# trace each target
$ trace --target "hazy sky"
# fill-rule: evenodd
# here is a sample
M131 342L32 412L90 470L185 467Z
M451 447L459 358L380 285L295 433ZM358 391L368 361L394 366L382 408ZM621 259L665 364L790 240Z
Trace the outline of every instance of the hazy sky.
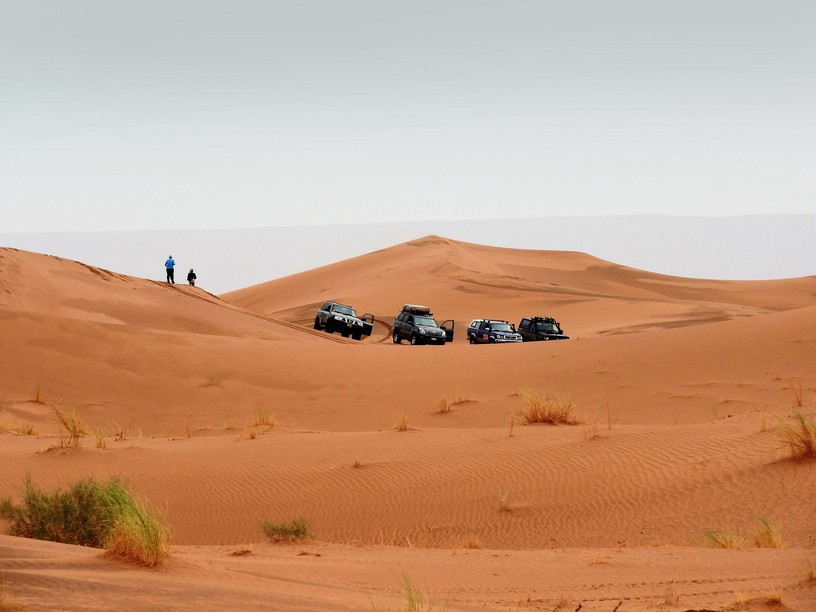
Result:
M652 213L725 216L743 213L816 213L816 2L735 0L614 2L480 1L358 1L0 0L0 233L25 231L231 228L320 223L531 216Z

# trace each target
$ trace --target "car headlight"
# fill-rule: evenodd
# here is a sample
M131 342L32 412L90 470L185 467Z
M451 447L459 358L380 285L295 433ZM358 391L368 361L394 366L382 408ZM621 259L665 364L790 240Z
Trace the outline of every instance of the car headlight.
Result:
M418 328L418 332L423 335L427 334L426 333L426 330L423 328Z

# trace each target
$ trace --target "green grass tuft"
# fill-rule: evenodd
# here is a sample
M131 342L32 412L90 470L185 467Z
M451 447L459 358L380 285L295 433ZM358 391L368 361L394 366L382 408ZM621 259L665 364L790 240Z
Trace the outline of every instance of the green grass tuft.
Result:
M167 555L169 543L169 528L159 516L135 500L116 478L100 484L91 479L80 481L67 490L47 493L35 488L29 477L26 481L21 505L15 506L10 498L0 501L0 518L9 520L9 535L108 549L112 553L152 567L157 564Z

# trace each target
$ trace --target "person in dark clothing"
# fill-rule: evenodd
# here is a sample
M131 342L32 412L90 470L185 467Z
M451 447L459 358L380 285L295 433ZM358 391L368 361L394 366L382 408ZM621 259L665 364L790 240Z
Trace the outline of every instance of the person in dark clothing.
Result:
M193 269L194 268L191 268L188 273L187 278L189 285L194 286L195 286L195 281L197 277Z
M171 283L175 284L174 277L174 270L175 262L171 254L165 263L167 279L167 283Z

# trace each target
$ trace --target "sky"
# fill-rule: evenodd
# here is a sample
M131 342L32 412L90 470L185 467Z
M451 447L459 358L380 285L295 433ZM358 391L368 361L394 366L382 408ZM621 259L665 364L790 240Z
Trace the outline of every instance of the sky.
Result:
M712 217L752 214L810 214L816 212L816 8L814 1L517 1L209 0L0 0L0 233L249 228L300 225L527 217L655 214Z

